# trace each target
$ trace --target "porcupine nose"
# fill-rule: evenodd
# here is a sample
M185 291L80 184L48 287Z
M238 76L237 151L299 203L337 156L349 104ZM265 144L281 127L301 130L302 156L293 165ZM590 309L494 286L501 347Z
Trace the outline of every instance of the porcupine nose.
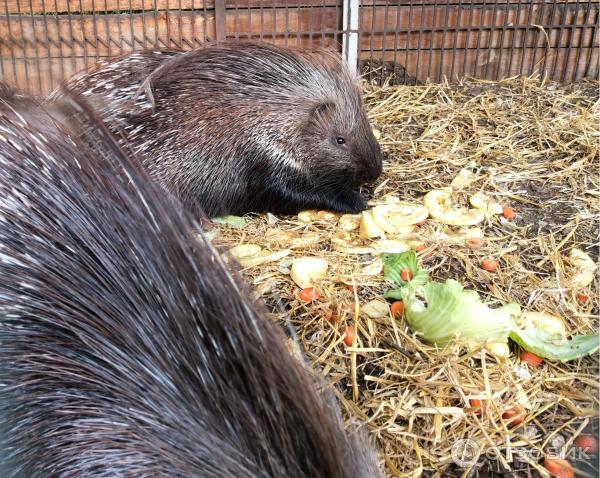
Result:
M363 168L360 177L361 183L366 183L371 182L375 180L381 175L382 171L382 156L381 152L377 146L377 149L371 154L366 157L363 162Z

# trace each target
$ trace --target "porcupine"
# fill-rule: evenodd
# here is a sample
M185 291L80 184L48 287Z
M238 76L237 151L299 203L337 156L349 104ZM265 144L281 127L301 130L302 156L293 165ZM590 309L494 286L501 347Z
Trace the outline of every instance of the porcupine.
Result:
M358 212L366 207L366 201L358 191L360 186L377 178L382 170L382 155L364 111L360 87L340 57L334 52L306 53L266 44L240 42L209 46L187 52L167 50L137 52L99 64L94 72L74 78L67 87L83 95L113 128L122 130L127 141L141 157L148 172L167 189L176 193L186 205L203 209L208 216L254 212L294 213L307 208L327 209L343 212Z
M281 333L259 305L248 300L239 281L226 270L209 242L190 233L198 224L131 161L80 99L67 96L55 107L61 118L71 118L68 131L31 100L0 88L0 345L0 466L3 478L210 477L366 477L379 476L373 449L362 442L361 433L346 433L332 396L319 395L306 370L288 354Z

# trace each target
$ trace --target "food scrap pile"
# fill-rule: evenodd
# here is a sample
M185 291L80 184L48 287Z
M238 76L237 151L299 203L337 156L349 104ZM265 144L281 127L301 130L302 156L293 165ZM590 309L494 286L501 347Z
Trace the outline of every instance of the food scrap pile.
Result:
M254 292L271 306L274 318L294 325L306 359L321 371L333 387L346 414L365 422L379 447L387 476L498 476L571 476L575 467L581 476L598 476L598 354L592 341L573 353L575 336L594 336L598 329L598 232L600 207L598 115L600 111L597 81L563 85L534 78L514 78L499 82L467 80L457 85L370 87L366 101L385 156L384 173L371 192L370 209L358 215L341 215L326 211L304 211L296 216L253 215L221 219L213 231L214 243L236 257ZM519 329L536 334L536 347L512 334L486 334L486 324L496 316L510 316ZM448 330L447 321L474 320L472 327ZM442 311L435 319L448 318L437 327L430 319L435 306Z

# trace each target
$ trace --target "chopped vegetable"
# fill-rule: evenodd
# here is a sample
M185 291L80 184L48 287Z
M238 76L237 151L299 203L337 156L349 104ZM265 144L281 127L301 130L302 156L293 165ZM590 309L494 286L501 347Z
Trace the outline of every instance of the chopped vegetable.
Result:
M576 295L576 297L579 303L583 305L587 303L589 299L589 298L587 295L580 292L579 291Z
M357 290L357 287L354 285L345 285L346 289L353 293Z
M399 254L382 254L381 258L384 266L384 278L399 285L403 285L406 281L401 278L401 271L408 269L412 275L412 282L415 286L424 285L428 280L428 275L427 271L418 267L418 261L415 251L409 251ZM402 299L401 290L393 290L385 293L385 298Z
M530 366L533 367L537 367L542 364L544 360L542 358L531 352L525 351L523 351L520 357L522 361L526 363Z
M307 287L309 288L302 289L298 295L299 299L303 301L308 302L319 299L320 295L316 290L316 289L312 287Z
M574 478L575 476L573 469L569 462L567 460L548 457L544 457L544 466L549 473L554 477L559 478Z
M483 411L483 404L482 400L478 399L470 399L469 402L470 406L473 410L472 411L474 414L481 415Z
M381 137L381 134L380 130L373 128L372 131L374 136L377 141L379 141Z
M390 308L392 316L395 317L401 317L404 313L404 303L401 301L396 301L392 303Z
M412 278L412 274L411 270L407 268L408 269L403 269L401 272L401 279L404 281L410 281Z
M322 259L310 257L306 257L302 258L297 258L292 261L290 276L295 283L302 288L312 287L316 281L323 279L325 277L328 266L328 262Z
M482 269L483 269L490 272L495 272L498 268L500 263L496 260L490 259L486 259L482 261L481 265Z
M502 210L502 214L505 219L510 220L514 219L516 216L516 212L510 208L508 207L504 207Z
M425 340L439 344L444 344L456 338L472 341L483 344L488 342L501 343L506 343L510 331L513 326L512 317L520 315L520 308L517 304L512 303L496 309L491 309L480 301L479 295L475 291L465 290L461 284L451 278L444 283L429 282L423 286L420 295L424 300L420 299L411 287L403 288L401 297L404 301L406 321L413 331L422 336Z
M593 454L597 454L599 449L599 444L597 438L591 435L584 434L577 437L574 442L574 446L582 450L587 453Z
M345 332L345 336L343 340L346 345L348 346L352 346L354 341L355 334L355 330L354 326L349 325L348 327L347 325Z
M420 244L414 248L416 252L421 252L428 248L427 247L425 244Z
M482 239L478 238L471 238L467 240L467 244L470 245L468 246L474 249L479 248L482 244Z
M426 271L419 268L416 254L413 250L404 253L383 255L384 277L394 283L398 288L386 292L385 297L404 301L405 308L405 320L413 331L427 341L442 345L452 340L457 339L490 347L501 347L493 344L507 344L508 337L525 349L545 359L567 361L593 353L599 349L598 335L567 337L565 325L562 319L542 313L527 312L522 315L519 304L511 303L492 309L482 302L477 292L465 289L460 283L452 279L447 279L445 283L430 282ZM401 272L408 268L414 277L411 281L404 281ZM502 355L507 354L509 349L503 348Z
M423 220L415 224L418 226L422 226L426 224L427 223L427 219L423 219Z
M212 219L212 223L213 222L217 224L229 225L235 228L243 228L246 222L246 221L243 217L231 215L226 216L218 217Z
M507 421L506 425L510 427L515 426L522 424L525 419L526 415L526 411L522 405L516 405L506 410L502 415L502 418Z

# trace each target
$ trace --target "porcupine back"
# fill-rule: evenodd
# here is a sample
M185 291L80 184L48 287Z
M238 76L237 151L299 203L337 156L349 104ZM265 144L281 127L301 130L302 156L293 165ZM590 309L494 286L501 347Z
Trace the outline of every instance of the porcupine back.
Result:
M265 211L291 213L310 207L356 213L366 207L366 201L357 191L361 185L378 177L382 167L381 153L364 111L360 88L338 54L331 52L307 53L269 45L244 42L215 45L186 52L167 50L137 52L101 63L95 71L76 78L69 83L68 88L85 96L113 129L122 129L127 140L141 157L148 172L166 188L177 193L186 205L202 209L209 215Z
M93 152L59 126L32 101L0 89L0 354L0 466L3 478L104 477L326 477L377 476L374 454L355 434L346 435L332 400L321 401L305 370L287 354L281 332L265 316L262 308L248 301L238 281L227 272L209 242L192 234L195 223L136 168L79 100L69 99L59 107L63 117L71 119L94 148Z

